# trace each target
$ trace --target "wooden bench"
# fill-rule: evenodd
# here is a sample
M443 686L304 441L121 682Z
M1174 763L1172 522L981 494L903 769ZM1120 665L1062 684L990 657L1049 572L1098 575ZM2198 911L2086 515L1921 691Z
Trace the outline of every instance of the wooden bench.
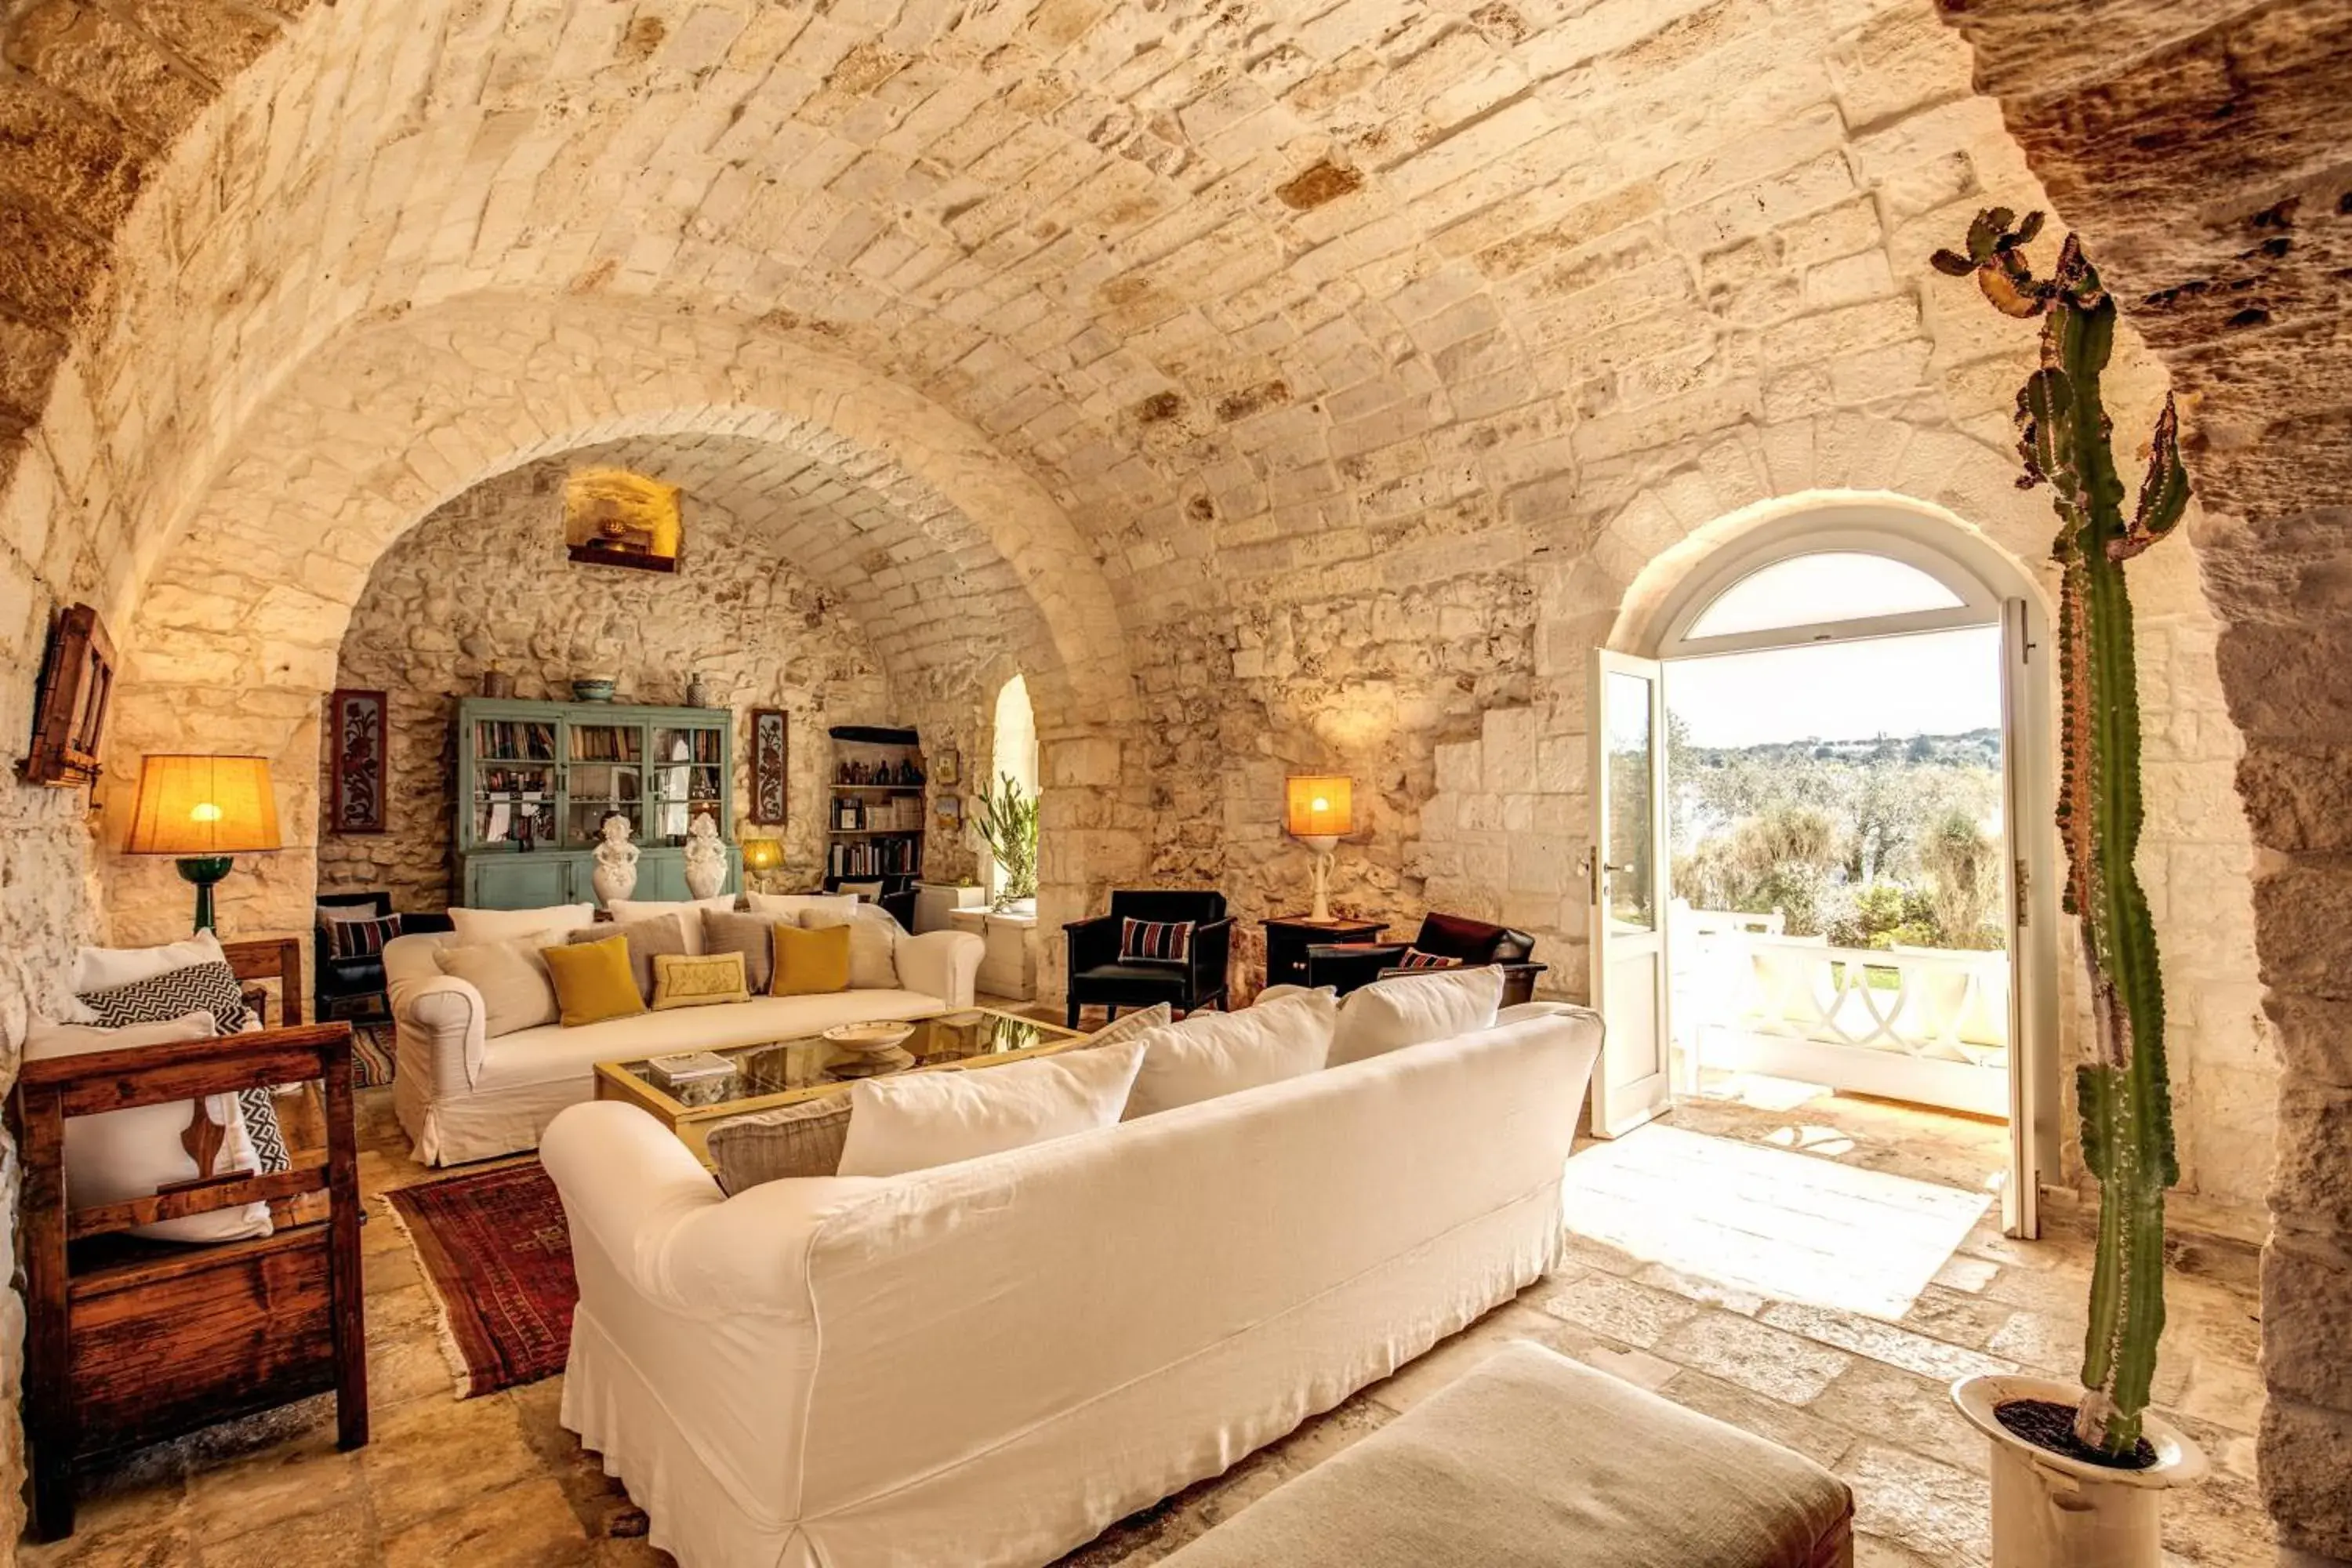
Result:
M321 1393L336 1394L339 1444L348 1449L367 1442L368 1423L351 1028L339 1022L26 1062L9 1105L23 1159L22 1228L28 1322L24 1415L30 1452L35 1533L47 1541L72 1533L77 1468L89 1461ZM199 1174L153 1196L72 1208L64 1181L64 1126L72 1117L184 1101L194 1105L185 1142ZM213 1170L223 1139L202 1108L205 1097L313 1080L322 1086L324 1149L297 1150L288 1171L261 1175ZM147 1241L123 1234L139 1226L259 1202L270 1204L275 1226L269 1237L206 1246ZM285 1006L299 1019L299 947L289 942L275 955L293 958Z
M1851 1568L1853 1498L1845 1484L1807 1458L1527 1342L1514 1344L1381 1430L1273 1491L1163 1561L1163 1568Z

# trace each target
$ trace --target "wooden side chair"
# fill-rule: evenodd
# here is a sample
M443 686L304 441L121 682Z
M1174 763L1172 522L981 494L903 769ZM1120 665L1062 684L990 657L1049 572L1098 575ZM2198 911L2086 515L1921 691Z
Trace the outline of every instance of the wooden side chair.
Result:
M368 1441L368 1423L352 1043L348 1023L299 1026L299 946L287 942L284 995L294 1026L232 1036L26 1061L9 1105L23 1157L22 1229L28 1321L24 1405L37 1537L51 1541L72 1533L78 1469L89 1461L321 1393L336 1394L339 1445L349 1450ZM194 1107L184 1142L199 1174L149 1197L74 1207L64 1185L64 1127L74 1117L186 1101ZM323 1085L325 1149L297 1150L287 1171L259 1175L214 1169L226 1134L207 1114L206 1097L311 1080ZM123 1234L133 1227L257 1202L271 1205L274 1230L267 1237L200 1245L144 1240Z

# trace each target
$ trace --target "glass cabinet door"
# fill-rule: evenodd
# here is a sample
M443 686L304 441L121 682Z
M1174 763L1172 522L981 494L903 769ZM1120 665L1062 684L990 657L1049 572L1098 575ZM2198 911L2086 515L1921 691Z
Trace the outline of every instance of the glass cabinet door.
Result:
M646 830L651 842L683 842L696 816L719 816L724 782L724 735L714 727L658 725L653 728L650 763L652 818ZM723 837L727 825L719 823Z
M633 839L644 839L644 727L632 723L575 722L569 726L564 840L570 846L593 846L607 816L617 813L628 820Z
M556 763L482 760L475 764L473 798L470 804L472 842L478 847L515 847L526 841L541 846L551 845L555 830L559 773Z

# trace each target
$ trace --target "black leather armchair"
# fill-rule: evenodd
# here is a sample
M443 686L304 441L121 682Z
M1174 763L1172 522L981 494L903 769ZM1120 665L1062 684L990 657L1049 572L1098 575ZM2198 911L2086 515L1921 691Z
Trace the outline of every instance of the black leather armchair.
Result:
M1103 1005L1114 1018L1119 1010L1167 1002L1180 1014L1226 1002L1232 926L1223 894L1213 890L1122 889L1112 891L1108 915L1065 925L1068 953L1067 1016L1069 1026L1076 1028L1082 1005ZM1123 919L1151 921L1192 921L1194 927L1189 956L1183 963L1122 959L1119 953Z
M1504 1006L1531 1001L1536 979L1549 966L1530 962L1535 939L1525 931L1456 916L1430 913L1412 943L1315 944L1307 949L1307 984L1310 986L1332 985L1341 995L1391 974L1425 972L1400 967L1408 948L1436 956L1455 959L1463 966L1494 965L1504 969Z
M373 1016L385 1010L386 977L381 955L334 957L323 916L313 922L313 967L314 1017L322 1022ZM317 906L365 910L373 919L392 913L392 895L384 890L358 893L321 894L316 898ZM403 915L403 934L450 931L452 922L446 914Z

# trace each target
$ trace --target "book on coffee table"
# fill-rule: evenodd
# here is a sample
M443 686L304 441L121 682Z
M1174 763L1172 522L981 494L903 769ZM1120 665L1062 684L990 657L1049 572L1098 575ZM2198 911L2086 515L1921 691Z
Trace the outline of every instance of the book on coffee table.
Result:
M657 1083L667 1087L700 1082L730 1076L737 1070L734 1063L718 1054L706 1050L668 1054L651 1058L646 1060L647 1075Z

